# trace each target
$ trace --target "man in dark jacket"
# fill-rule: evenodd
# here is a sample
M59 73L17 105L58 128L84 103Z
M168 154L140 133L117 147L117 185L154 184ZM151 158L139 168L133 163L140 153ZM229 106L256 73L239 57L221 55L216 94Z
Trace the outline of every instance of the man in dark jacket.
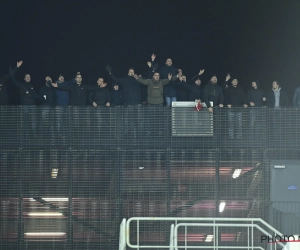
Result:
M37 105L36 104L37 99L38 101L38 95L36 91L35 92L35 88L31 82L31 76L28 74L25 75L24 80L23 82L20 82L15 79L14 73L11 69L10 72L12 79L13 84L17 87L18 87L21 100L21 105L23 105L24 106L22 110L23 112L24 118L22 126L25 130L23 134L25 136L29 135L29 130L26 130L30 127L31 132L35 137L36 135L36 121L35 108L29 106ZM30 124L30 126L27 125Z
M11 74L10 71L7 75L0 77L0 105L8 105L8 101L7 84L8 80L11 78ZM12 74L15 74L17 70L22 64L23 62L21 61L19 62L17 62L17 66L12 70Z
M111 101L112 105L116 106L120 106L123 105L123 92L122 90L118 85L114 84L113 89L111 92Z
M242 112L240 108L240 107L244 107L245 108L248 106L246 96L244 90L238 86L238 80L233 78L232 82L232 86L228 87L225 91L225 96L224 101L225 105L229 108L228 113L228 119L229 125L228 123L229 128L228 129L230 138L233 139L235 134L235 129L236 131L236 138L241 139L242 137Z
M164 66L160 67L158 71L159 74L161 79L168 79L168 75L170 74L173 76L177 75L177 74L182 71L179 69L178 71L172 64L172 60L171 58L167 58ZM169 84L164 87L164 93L165 101L167 106L171 106L172 102L177 100L176 95L176 83L171 81Z
M46 77L45 81L46 81L44 86L40 88L38 96L39 102L40 100L41 105L48 106L55 106L55 91L52 87L51 82L52 84L52 80L50 77Z
M209 82L204 88L203 93L203 99L207 107L209 112L213 112L213 107L223 107L224 98L223 93L222 87L220 87L217 83L217 78L214 74Z
M276 108L277 109L288 106L288 98L286 92L282 90L278 81L273 81L272 86L272 91L269 92L267 96L267 103L268 107Z
M266 99L264 91L259 88L259 81L256 80L251 83L251 87L253 87L248 91L247 96L248 103L250 106L251 107L249 111L250 129L251 134L253 135L253 132L254 128L257 118L259 115L260 109L256 109L263 106Z
M104 84L104 80L103 78L99 78L97 82L97 84L99 87L94 90L94 91L90 93L89 98L90 104L91 102L94 107L102 106L106 106L109 107L111 102L110 92L109 91L105 82Z
M204 72L204 69L203 69L187 83L183 81L181 77L179 77L179 85L183 87L188 90L188 101L200 101L202 100L203 90L201 86L200 74L201 76Z
M21 105L36 105L36 102L38 98L38 95L36 91L35 92L35 88L31 82L31 78L30 74L26 74L24 78L24 81L22 82L17 81L14 75L12 70L11 73L12 81L16 87L18 87L21 100Z
M117 84L122 86L123 90L124 104L127 105L141 105L142 103L142 96L140 84L138 83L134 77L134 69L130 68L128 72L128 76L123 78L118 78L113 75L111 71L111 67L108 65L105 67L113 81Z
M70 95L70 104L73 105L80 105L78 106L86 105L86 101L88 93L96 89L96 87L94 87L87 85L83 85L82 82L82 77L80 73L81 72L78 72L75 78L76 84L70 84L66 86L62 86L57 83L52 83L52 86L64 90L69 91Z
M68 106L70 101L69 94L69 92L68 91L57 88L55 89L56 101L56 106ZM57 78L59 79L55 82L57 83L59 87L64 87L69 85L70 84L76 84L76 82L74 78L68 82L67 83L64 79L64 76L61 75Z

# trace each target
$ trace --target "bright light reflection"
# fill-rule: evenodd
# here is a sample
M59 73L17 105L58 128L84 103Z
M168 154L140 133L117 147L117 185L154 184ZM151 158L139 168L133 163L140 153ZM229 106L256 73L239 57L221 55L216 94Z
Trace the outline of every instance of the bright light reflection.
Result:
M234 178L234 179L239 177L241 173L242 170L240 169L235 169L234 174L233 172L232 178Z
M68 198L40 198L46 201L68 201ZM31 198L28 200L33 201L37 201L35 199Z
M226 205L226 202L222 201L219 206L219 212L223 212Z
M63 216L63 214L58 212L30 212L26 214L29 216Z
M213 235L207 235L205 241L206 242L212 242L213 238Z
M62 236L67 234L64 232L29 232L31 233L27 232L29 233L24 233L24 235L29 236Z

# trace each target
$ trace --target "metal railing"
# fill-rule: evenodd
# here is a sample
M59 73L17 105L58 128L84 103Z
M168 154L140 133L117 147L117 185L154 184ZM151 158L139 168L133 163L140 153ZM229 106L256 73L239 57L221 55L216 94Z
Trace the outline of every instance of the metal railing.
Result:
M126 220L126 227L124 227L125 218L122 222L120 229L120 239L122 246L118 250L124 250L127 244L128 248L139 249L191 249L257 249L264 249L262 246L261 240L256 237L258 233L254 234L254 230L256 230L265 236L272 238L272 235L284 235L263 220L258 218L190 218L168 217L134 217ZM169 242L166 240L164 245L151 244L143 244L143 240L141 239L140 234L142 231L141 224L144 222L175 222L171 224ZM220 235L219 228L229 228L234 229L247 228L247 242L243 244L239 242L234 245L229 246L227 245L220 245L221 241L219 239ZM213 230L211 245L203 241L199 244L188 245L188 227L205 227L205 230L211 226ZM180 227L184 227L184 231L183 235L184 239L184 245L179 245L179 234L178 232ZM269 250L275 249L278 247L284 248L285 246L282 242L278 242L275 244L269 244ZM131 242L131 232L135 232L135 237L136 243ZM135 223L135 226L131 226L131 223ZM127 239L121 239L121 235ZM181 238L182 240L182 233Z

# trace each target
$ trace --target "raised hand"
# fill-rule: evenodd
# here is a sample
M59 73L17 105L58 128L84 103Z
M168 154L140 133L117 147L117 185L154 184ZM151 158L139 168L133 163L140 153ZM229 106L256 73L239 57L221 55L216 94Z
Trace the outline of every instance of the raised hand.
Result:
M230 74L227 74L225 81L227 82L231 77Z
M198 74L201 75L204 73L204 69L200 70Z
M107 65L106 64L105 68L110 75L112 71L112 70L111 66Z
M23 63L22 59L21 61L17 62L17 67L19 68Z
M52 83L52 86L57 88L58 86L58 84L56 83Z
M148 67L151 68L152 64L151 62L147 62Z
M134 77L136 79L138 79L139 78L137 74L135 74Z
M168 74L168 79L171 80L172 78L172 74Z
M156 57L157 56L153 53L151 56L151 60L154 61Z

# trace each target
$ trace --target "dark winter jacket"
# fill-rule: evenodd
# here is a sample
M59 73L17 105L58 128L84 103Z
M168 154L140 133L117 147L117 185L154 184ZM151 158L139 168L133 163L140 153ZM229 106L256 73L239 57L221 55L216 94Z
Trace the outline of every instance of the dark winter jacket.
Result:
M90 93L89 98L90 103L96 102L97 106L103 106L107 104L105 103L111 102L110 91L109 93L108 87L104 87L100 88L99 85L94 91Z
M264 105L264 103L263 99L265 96L265 95L264 91L258 88L256 89L253 88L248 91L247 96L248 103L249 105L251 101L252 102L255 104L255 107L260 107Z
M287 107L289 103L288 100L288 98L286 92L280 89L279 92L280 90L280 96L279 103L280 107ZM275 95L273 90L272 90L268 92L267 99L267 106L269 107L273 107L274 109L275 105Z
M69 92L68 91L57 88L55 88L56 101L56 105L59 106L68 106L70 102ZM57 81L58 86L60 87L64 87L72 84L76 84L75 79L70 80L72 81L66 82L61 82Z
M221 87L217 84L212 84L214 83L210 82L204 87L203 94L203 101L206 103L207 107L211 107L211 106L210 102L213 102L213 106L217 106L220 104L224 104L224 99L222 87Z
M126 105L137 105L142 103L141 85L140 87L140 85L133 76L129 76L122 78L118 78L116 77L112 74L110 74L111 77L113 81L114 82L119 85L121 85L123 89L123 93L124 103Z
M111 99L112 105L118 106L123 105L123 90L119 88L118 90L113 89L111 93Z
M64 90L69 91L70 95L70 105L86 105L86 102L88 94L90 91L94 91L97 87L86 85L80 84L70 84L66 86L64 86L58 85L58 88Z
M234 107L240 107L247 103L247 101L246 96L244 91L241 87L237 86L237 87L230 86L225 90L225 94L224 101L225 105L231 105Z
M168 75L171 74L172 76L173 77L177 75L178 73L178 69L173 66L169 66L165 65L161 67L160 67L158 71L160 74L160 79L168 79ZM172 82L164 87L164 96L169 97L176 97L176 84Z
M38 98L38 95L35 89L35 88L31 82L25 82L27 81L20 82L15 79L14 75L12 75L12 81L16 87L18 87L21 100L21 105L35 105Z
M39 93L38 97L41 104L42 105L55 106L55 92L54 88L44 85L39 91Z

